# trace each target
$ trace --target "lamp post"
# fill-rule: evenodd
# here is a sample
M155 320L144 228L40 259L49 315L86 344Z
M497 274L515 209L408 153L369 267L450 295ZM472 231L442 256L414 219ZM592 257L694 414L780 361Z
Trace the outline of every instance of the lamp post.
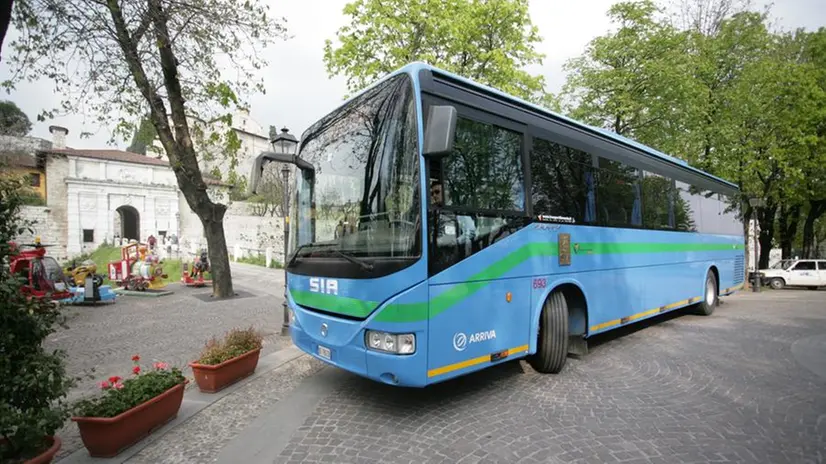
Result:
M760 207L764 205L764 200L760 198L750 198L749 203L753 210L753 227L754 265L754 285L752 286L753 292L760 292L761 280L759 274L759 260L758 243L759 245L757 222L756 208Z
M281 332L282 336L289 333L290 320L287 302L287 276L286 265L288 250L288 241L289 209L288 205L289 201L289 181L290 169L287 164L283 164L281 171L283 184L282 207L284 236L283 239L283 254L284 276L285 280L284 287L284 299L282 307L283 315L283 322ZM271 142L275 153L281 155L294 155L298 142L285 126L281 131Z

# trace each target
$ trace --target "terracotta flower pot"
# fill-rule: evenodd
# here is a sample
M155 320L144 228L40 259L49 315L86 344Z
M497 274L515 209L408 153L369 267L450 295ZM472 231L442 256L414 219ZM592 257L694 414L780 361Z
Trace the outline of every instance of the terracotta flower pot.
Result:
M189 381L184 381L161 394L141 404L114 417L109 418L89 417L72 417L72 421L77 422L82 440L90 455L94 457L113 457L150 434L163 425L176 417L182 403L185 385Z
M50 447L38 455L24 462L24 464L50 464L62 445L61 439L57 436L49 436L45 438L50 442ZM0 444L5 443L5 439L0 439Z
M252 374L255 370L259 360L260 352L260 348L215 365L206 365L193 362L188 365L192 368L197 385L202 392L213 393L217 392L238 381Z

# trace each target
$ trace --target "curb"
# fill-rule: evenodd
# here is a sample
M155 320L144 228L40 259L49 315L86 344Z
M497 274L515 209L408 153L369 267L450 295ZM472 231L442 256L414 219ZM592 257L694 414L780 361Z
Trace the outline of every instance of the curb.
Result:
M85 447L79 449L57 462L63 464L86 463L122 463L130 459L148 446L160 440L166 433L183 424L198 413L221 399L236 392L249 382L261 376L306 355L295 346L291 346L272 353L261 358L255 372L251 375L217 393L208 394L202 392L196 387L185 390L184 399L177 417L118 455L112 458L99 458L91 457Z

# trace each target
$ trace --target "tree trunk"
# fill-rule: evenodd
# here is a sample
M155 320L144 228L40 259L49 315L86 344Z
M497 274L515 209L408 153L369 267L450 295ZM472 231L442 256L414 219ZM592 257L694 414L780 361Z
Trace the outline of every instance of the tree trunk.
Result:
M205 219L201 220L206 235L210 265L210 271L213 283L213 296L217 298L224 298L234 296L234 292L231 275L230 263L227 250L222 219L214 220L209 218Z
M2 51L2 47L11 19L12 12L14 0L2 0L0 3L0 51Z
M780 244L782 252L782 258L787 260L791 258L793 244L795 239L799 223L801 208L801 204L796 204L789 207L785 205L781 205L778 220L778 226L780 237Z
M777 205L772 202L767 202L767 207L757 208L757 216L759 219L760 228L759 235L760 252L758 265L758 269L764 269L768 268L771 249L774 236L774 225L777 209Z
M826 200L814 200L810 202L810 208L805 222L803 232L803 258L814 258L816 253L816 248L817 244L814 239L814 226L816 222L826 211Z

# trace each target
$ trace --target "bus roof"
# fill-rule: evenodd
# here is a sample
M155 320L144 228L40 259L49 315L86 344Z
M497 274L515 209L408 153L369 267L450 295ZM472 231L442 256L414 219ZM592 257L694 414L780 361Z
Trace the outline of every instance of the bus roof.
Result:
M703 171L690 165L685 161L659 151L653 148L608 130L592 126L557 113L535 104L480 83L422 62L412 62L382 78L379 82L399 73L404 72L416 76L420 70L426 70L440 74L470 86L482 89L503 99L528 107L541 114L564 122L572 126L594 132L607 138L634 148L644 153L688 169L702 176L718 181L735 189L740 189L736 184Z

